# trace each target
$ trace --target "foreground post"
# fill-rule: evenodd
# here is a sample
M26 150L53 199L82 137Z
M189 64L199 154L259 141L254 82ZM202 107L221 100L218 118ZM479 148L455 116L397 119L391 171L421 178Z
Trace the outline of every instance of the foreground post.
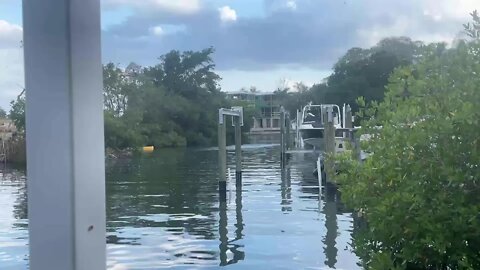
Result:
M225 116L220 113L220 120L218 126L218 136L219 158L219 193L220 201L226 201L226 129Z
M105 187L102 73L100 37L100 0L44 0L44 1L23 1L25 68L25 76L27 93L26 120L28 196L30 269L65 270L106 269Z
M242 162L241 141L241 119L238 117L234 117L235 129L235 144L236 164L236 182L238 188L239 184L241 187L242 171Z

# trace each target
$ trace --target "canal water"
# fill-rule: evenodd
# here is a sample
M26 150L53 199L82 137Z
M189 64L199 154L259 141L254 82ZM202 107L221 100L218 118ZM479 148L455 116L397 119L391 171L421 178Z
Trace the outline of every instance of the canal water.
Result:
M279 146L259 143L243 146L244 169L242 190L235 188L234 152L231 148L228 155L228 165L231 177L228 187L227 202L219 205L218 196L217 150L213 149L165 149L131 158L107 161L107 248L109 269L216 269L224 266L230 269L358 269L358 258L352 253L351 242L353 223L351 215L339 201L339 195L331 190L320 197L318 183L312 173L315 162L312 154L304 153L293 154L283 170L280 165ZM0 270L28 269L28 228L26 186L24 170L9 168L0 174Z

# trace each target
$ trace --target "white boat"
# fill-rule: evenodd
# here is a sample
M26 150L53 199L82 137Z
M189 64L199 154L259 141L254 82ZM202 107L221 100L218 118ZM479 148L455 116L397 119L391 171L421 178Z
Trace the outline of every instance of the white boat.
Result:
M303 109L301 114L301 118L299 126L299 130L301 138L304 144L307 144L316 147L323 148L324 140L323 141L324 133L324 126L327 120L328 119L324 119L324 111L331 107L333 110L333 121L335 128L339 129L342 128L342 117L339 105L331 104L323 104L317 105L307 104Z

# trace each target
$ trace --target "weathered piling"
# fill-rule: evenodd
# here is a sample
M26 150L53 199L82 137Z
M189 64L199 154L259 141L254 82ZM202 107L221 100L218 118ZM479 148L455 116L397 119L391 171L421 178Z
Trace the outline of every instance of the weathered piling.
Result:
M241 127L243 124L243 107L233 107L230 109L220 108L219 111L218 134L219 159L219 195L220 201L226 201L226 179L227 169L226 164L227 160L226 147L226 122L225 115L232 116L233 125L235 126L235 141L236 163L236 179L237 185L241 184L241 173L242 169L241 162Z
M286 153L285 144L285 139L286 141L285 134L285 111L283 107L281 107L280 112L280 143L281 159L282 163L284 162L285 158L285 151Z
M226 129L225 116L221 113L218 125L218 133L219 161L219 195L220 201L226 201L226 153Z
M220 266L226 266L228 263L228 255L227 255L229 239L228 236L228 222L227 209L227 205L225 201L220 201L219 204L219 219L218 230L220 243L219 248Z
M325 152L326 154L324 158L324 168L327 175L327 179L331 179L334 168L334 163L330 157L335 154L335 128L333 118L333 108L330 106L325 108L326 109L321 111L324 115L323 120L324 118L324 132Z
M291 124L290 115L287 111L286 115L286 119L285 127L286 125L285 134L286 132L285 136L286 150L289 150L291 147Z
M241 186L242 176L242 161L241 140L241 121L240 117L234 117L235 133L235 140L236 170L236 184L238 189L238 186Z
M345 114L345 122L344 127L347 128L353 128L352 115L352 111L350 105L346 105Z
M359 139L354 132L353 127L352 115L352 111L350 105L347 105L345 111L345 125L344 123L345 128L349 128L350 129L349 136L350 142L353 148L352 154L355 159L361 159L360 152L360 141Z
M296 147L299 148L300 146L300 128L299 130L301 123L301 111L299 110L297 110L296 115L296 143Z
M335 127L333 121L333 108L331 107L327 107L324 114L325 123L324 126L325 127L324 131L325 147L325 151L327 154L331 154L335 153Z

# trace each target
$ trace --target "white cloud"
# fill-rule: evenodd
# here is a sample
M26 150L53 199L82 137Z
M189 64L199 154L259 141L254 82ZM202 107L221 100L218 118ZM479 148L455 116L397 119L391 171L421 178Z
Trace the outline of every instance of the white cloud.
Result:
M154 26L156 27L152 27L149 29L152 34L156 36L161 36L165 33L164 29L160 26Z
M452 19L463 20L468 19L469 15L473 10L480 9L480 2L477 0L454 0L456 1L448 0L426 0L422 1L419 1L419 5L423 8L424 12L437 19L448 18Z
M4 20L0 20L0 107L9 110L9 102L15 98L21 91L24 84L24 76L23 51L21 47L21 43L23 32L22 27L8 22Z
M22 38L22 31L23 33L22 27L14 24L12 24L4 20L0 20L0 48L9 48L20 47Z
M228 6L225 6L218 9L219 13L220 19L222 22L230 22L235 21L237 20L237 16L236 11Z
M179 14L190 14L195 13L200 10L201 7L200 0L104 0L104 5L109 8L116 8L122 6L128 6L139 9L146 12L165 11L171 12Z
M358 39L360 42L355 45L366 46L371 46L375 44L383 38L393 36L408 36L415 40L420 40L426 42L451 42L457 38L462 37L462 24L471 21L470 13L476 9L480 9L480 2L477 0L431 0L415 1L411 0L392 3L389 9L385 9L383 5L375 5L380 0L366 0L372 8L368 10L367 17L369 21L378 22L356 29ZM382 17L389 17L388 21L382 21ZM404 12L397 12L400 10Z
M292 10L296 10L297 9L297 5L295 1L291 0L290 0L286 2L286 7Z
M7 49L3 48L5 49L0 49L0 107L8 111L10 106L9 104L11 100L15 99L17 95L21 92L24 85L24 73L23 54L23 50L20 48L13 48Z

